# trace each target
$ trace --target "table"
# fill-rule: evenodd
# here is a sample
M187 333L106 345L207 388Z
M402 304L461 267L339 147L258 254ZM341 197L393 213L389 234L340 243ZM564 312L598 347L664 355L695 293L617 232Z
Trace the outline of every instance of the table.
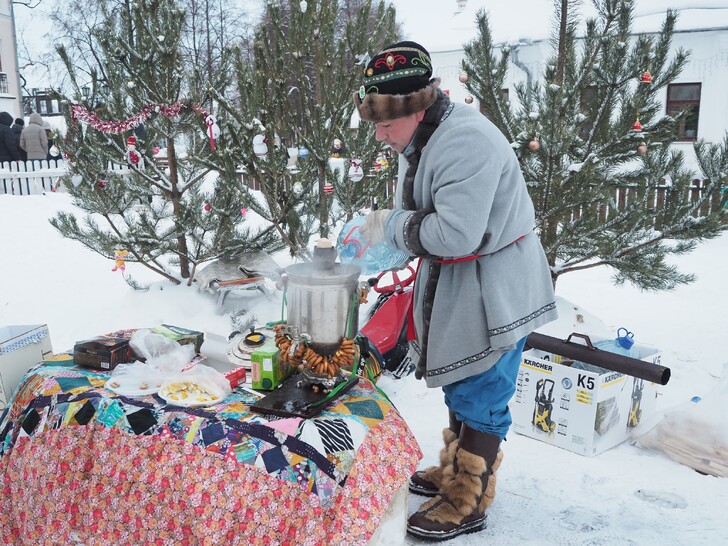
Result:
M253 413L248 407L256 395L237 389L217 407L190 409L168 405L159 396L125 397L102 388L110 373L74 366L71 354L61 354L28 371L0 420L0 527L3 539L14 544L73 544L98 545L121 544L266 544L285 545L320 544L343 545L366 544L376 529L395 492L402 488L421 458L420 448L400 414L365 378L314 419L280 418Z

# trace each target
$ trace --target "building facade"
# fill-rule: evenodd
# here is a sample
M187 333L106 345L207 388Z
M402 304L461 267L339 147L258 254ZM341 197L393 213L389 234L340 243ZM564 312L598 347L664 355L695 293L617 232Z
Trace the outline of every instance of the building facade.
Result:
M22 102L17 55L15 24L13 13L13 0L0 0L0 111L7 111L15 118L22 114Z

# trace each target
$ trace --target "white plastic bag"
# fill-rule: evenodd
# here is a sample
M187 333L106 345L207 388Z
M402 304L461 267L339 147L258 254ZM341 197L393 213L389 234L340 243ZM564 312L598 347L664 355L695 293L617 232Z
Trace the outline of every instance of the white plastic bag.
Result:
M134 352L145 359L148 366L158 369L163 372L181 372L191 363L195 355L194 345L181 345L176 341L161 334L154 333L148 329L141 329L134 332L130 339L130 345Z
M690 402L667 411L658 423L649 431L637 439L636 443L641 447L662 452L673 460L686 465L702 473L720 477L728 477L728 424L725 418L725 408L728 401L728 364L724 366L722 379L714 390L708 393L696 403Z

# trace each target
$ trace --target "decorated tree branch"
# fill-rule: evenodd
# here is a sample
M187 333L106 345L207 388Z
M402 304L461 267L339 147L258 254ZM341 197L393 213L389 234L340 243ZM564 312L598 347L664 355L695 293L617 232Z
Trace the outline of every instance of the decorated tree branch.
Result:
M240 210L248 207L247 196L234 174L217 173L209 158L214 155L228 157L227 142L209 109L207 86L223 88L227 85L225 70L219 80L203 84L185 75L190 72L180 48L186 13L172 0L140 0L132 11L116 10L114 2L102 1L99 6L104 14L103 23L92 31L99 66L91 70L91 82L81 80L64 48L59 48L75 92L62 98L68 129L61 149L70 167L66 184L76 204L87 215L82 219L71 213L60 212L51 222L65 236L76 240L111 260L124 251L124 262L137 262L174 283L192 282L197 267L208 261L221 258L232 260L244 252L282 248L271 227L250 227ZM79 88L89 85L91 91L86 97Z
M522 45L494 44L486 12L478 13L479 36L467 45L462 66L466 88L478 99L484 112L512 142L536 209L537 229L550 264L554 283L563 274L604 265L612 267L617 283L628 281L644 289L667 289L693 280L692 275L679 273L666 259L671 255L686 253L702 240L717 236L726 227L725 212L717 197L726 186L726 161L713 163L707 158L719 152L698 142L696 148L702 173L688 171L682 153L670 146L677 138L678 124L689 112L674 117L663 115L659 97L669 83L677 79L689 55L681 49L672 52L671 43L677 14L668 10L661 32L655 35L632 35L633 0L593 0L598 16L579 27L578 0L555 0L557 22L552 39L553 54L540 77L515 86L515 100L509 101L502 92L510 63ZM695 178L707 179L696 190Z

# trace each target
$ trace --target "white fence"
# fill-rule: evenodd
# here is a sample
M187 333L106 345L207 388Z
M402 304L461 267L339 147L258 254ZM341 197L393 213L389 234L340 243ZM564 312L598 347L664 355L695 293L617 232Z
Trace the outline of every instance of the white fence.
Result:
M67 163L63 160L33 160L24 162L18 161L0 163L0 194L25 195L38 195L48 191L55 191L59 186L62 177L67 174ZM129 166L125 164L108 164L107 169L121 175L131 172Z
M65 161L61 160L30 160L25 162L21 161L4 162L0 164L0 194L24 195L41 194L46 191L53 191L57 185L60 177L66 174L67 168Z

